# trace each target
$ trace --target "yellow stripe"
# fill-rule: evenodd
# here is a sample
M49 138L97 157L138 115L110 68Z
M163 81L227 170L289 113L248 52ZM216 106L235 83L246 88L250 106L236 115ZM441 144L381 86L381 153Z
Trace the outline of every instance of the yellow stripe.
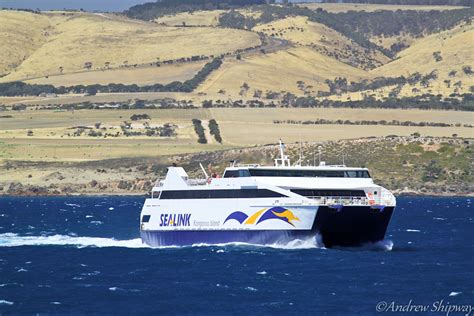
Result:
M254 224L258 218L266 209L265 207L264 209L262 209L257 212L251 216L246 220L244 224Z

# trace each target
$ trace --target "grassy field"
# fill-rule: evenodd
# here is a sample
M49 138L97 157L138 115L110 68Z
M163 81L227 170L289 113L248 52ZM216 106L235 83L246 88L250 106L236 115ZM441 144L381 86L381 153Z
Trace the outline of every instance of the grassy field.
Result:
M181 64L163 65L159 67L154 66L134 68L124 68L83 72L59 75L52 75L47 77L42 77L38 79L27 80L23 81L32 84L51 84L55 86L69 86L83 84L83 85L96 84L101 84L105 85L111 83L135 84L140 85L150 85L156 83L166 84L175 81L184 81L190 79L205 65L205 61L186 63Z
M434 10L451 10L464 8L460 6L426 5L395 5L373 4L359 4L343 3L345 4L337 3L301 3L300 6L309 8L315 10L321 8L329 12L336 13L351 11L363 11L372 12L380 10L392 10L390 11L405 10L427 11Z
M306 141L310 142L374 136L401 135L407 136L415 132L432 136L450 136L455 133L463 137L474 137L472 128L456 127L414 127L380 126L328 125L305 125L273 124L273 120L314 120L318 118L330 119L371 120L405 120L469 124L474 121L474 113L408 110L309 109L208 109L178 110L169 110L84 110L69 112L38 111L10 112L14 118L0 118L0 159L48 161L71 161L94 160L129 157L149 157L206 151L212 151L237 147L243 147L273 143L280 137L289 142ZM87 136L67 136L75 130L70 127L81 126L92 127L99 122L114 134L123 121L129 121L132 114L150 114L150 125L161 125L165 123L172 123L178 126L176 137L119 136L115 138L99 138ZM194 117L201 119L205 128L209 119L214 118L218 122L224 142L220 146L208 135L209 145L199 145L191 121ZM27 130L33 131L33 136L27 136ZM134 126L142 125L143 121L137 121Z
M252 96L256 89L275 92L286 91L301 94L303 93L297 85L297 81L302 81L308 86L312 86L307 90L314 93L319 90L326 91L328 87L323 80L338 76L343 73L351 80L358 80L372 77L367 72L343 63L308 48L302 47L297 47L282 51L260 55L254 55L242 58L242 60L231 59L225 61L221 67L210 75L206 81L197 90L207 93L215 93L221 90L225 91L224 95L230 97ZM251 88L245 93L240 94L241 87L246 82Z
M31 52L20 65L11 70L10 74L0 79L0 81L25 80L50 75L55 75L63 73L82 71L86 62L91 62L91 70L115 68L127 65L142 64L185 57L204 55L217 55L260 44L257 34L250 32L232 29L205 28L178 28L161 26L155 23L150 23L126 19L112 15L87 13L47 13L37 16L33 14L20 12L17 19L18 27L26 33L40 32L40 44L32 46L27 40L17 42L8 40L11 51L23 51L27 43ZM5 11L0 11L0 18L9 21L17 12ZM15 36L15 30L5 27L2 22L0 33L7 33L6 36Z
M219 18L219 15L225 12L224 10L213 10L211 11L203 11L185 12L179 13L175 15L169 15L158 18L154 21L160 24L164 24L170 26L183 26L183 24L187 26L217 26Z

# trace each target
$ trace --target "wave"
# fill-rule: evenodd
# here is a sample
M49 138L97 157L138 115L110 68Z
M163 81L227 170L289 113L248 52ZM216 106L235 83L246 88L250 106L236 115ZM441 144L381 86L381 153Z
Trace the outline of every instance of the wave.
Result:
M214 244L202 243L193 244L192 247L248 247L267 248L282 249L286 250L299 249L326 249L321 241L322 238L318 236L309 237L305 239L295 239L288 242L277 243L269 244L258 244L242 242L238 242L218 243Z
M367 243L357 247L342 247L338 246L333 248L336 249L346 251L388 251L386 252L392 251L394 245L393 241L389 240L382 240L377 242L371 243Z
M136 248L162 249L177 248L208 247L218 247L222 248L237 247L268 248L288 250L313 249L326 249L324 245L321 241L321 236L317 235L306 239L296 239L288 242L268 244L256 244L240 242L219 243L215 244L199 243L188 246L168 246L152 247L144 244L140 238L124 240L118 240L113 238L95 237L84 237L65 235L37 236L20 236L14 233L5 233L0 235L0 247L40 246L76 246L77 248L92 247L102 248L109 247ZM372 244L367 244L361 247L353 248L342 248L340 249L391 251L394 243L390 240L383 240Z
M302 240L296 239L286 243L279 243L263 245L239 242L235 242L216 244L209 244L201 243L188 246L171 246L151 247L142 243L140 238L125 240L118 240L113 238L93 237L82 237L66 235L36 236L20 236L14 233L5 233L0 235L0 247L40 246L75 246L79 248L90 247L99 247L97 248L110 247L137 248L155 248L159 249L178 248L201 247L255 247L264 248L287 249L309 249L320 248L325 249L320 242L320 238L314 237Z
M100 248L105 247L114 247L137 248L151 248L143 243L140 238L127 240L117 240L112 238L92 237L78 237L66 235L38 236L19 236L14 233L5 233L0 235L0 247L38 246L76 246L80 248L85 247L96 247Z

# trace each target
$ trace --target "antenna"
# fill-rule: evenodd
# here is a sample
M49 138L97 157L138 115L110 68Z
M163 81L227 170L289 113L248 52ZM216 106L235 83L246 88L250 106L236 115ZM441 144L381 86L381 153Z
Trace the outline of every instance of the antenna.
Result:
M204 174L206 179L210 178L209 177L205 170L205 168L203 167L201 163L199 163L200 167Z
M285 146L281 139L279 140L280 158L281 159L274 159L275 163L275 166L290 166L290 161L286 155L284 154L284 150Z
M320 146L318 146L318 151L319 161L319 165L321 165L321 155L322 147Z
M299 164L301 167L303 160L302 145L302 141L300 139L300 151Z

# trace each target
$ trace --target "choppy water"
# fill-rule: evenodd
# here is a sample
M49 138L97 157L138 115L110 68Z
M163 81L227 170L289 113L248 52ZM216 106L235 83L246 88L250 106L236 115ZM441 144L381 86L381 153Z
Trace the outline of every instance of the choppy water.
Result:
M138 231L139 214L143 201L141 197L0 197L0 313L142 314L169 313L239 313L376 314L376 305L382 301L402 305L429 305L433 315L445 315L439 308L457 305L474 305L474 217L471 198L400 198L385 241L363 249L325 249L317 246L314 240L296 241L286 245L270 245L266 247L241 244L215 245L195 245L191 247L172 247L153 249L141 244ZM437 310L431 305L441 303Z

